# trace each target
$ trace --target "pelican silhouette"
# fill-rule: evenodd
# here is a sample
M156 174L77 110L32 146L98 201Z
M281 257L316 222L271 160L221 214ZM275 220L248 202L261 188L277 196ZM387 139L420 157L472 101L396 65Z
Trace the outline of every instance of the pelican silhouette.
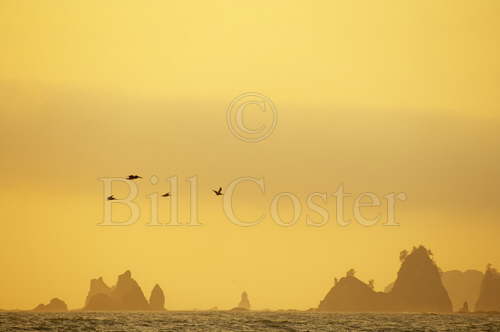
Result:
M129 180L132 180L142 178L141 176L135 175L130 175L126 178Z
M216 191L217 190L213 190L213 191L217 196L222 195L223 195L222 191L222 187L218 187L220 188Z
M163 193L162 197L169 197L170 196L170 192L168 192L164 194Z
M117 199L113 196L115 195L110 195L112 196L108 196L107 199L108 200L115 200Z

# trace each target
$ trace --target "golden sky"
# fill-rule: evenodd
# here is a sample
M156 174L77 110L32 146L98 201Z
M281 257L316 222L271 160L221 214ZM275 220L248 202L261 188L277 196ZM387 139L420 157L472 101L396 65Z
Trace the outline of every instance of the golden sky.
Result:
M349 1L109 1L1 0L0 5L0 168L2 175L0 251L0 308L30 308L57 295L72 308L82 307L90 278L101 276L112 285L118 274L130 268L148 297L155 282L165 290L168 309L230 308L238 303L240 293L246 289L255 308L307 308L316 306L338 276L354 266L362 280L375 279L376 289L382 289L397 275L399 251L417 244L429 245L442 269L483 269L488 262L500 266L498 204L500 193L499 154L500 4L497 0ZM350 225L342 228L332 221L321 229L305 226L305 211L296 227L280 228L269 218L269 205L276 192L293 192L304 205L309 192L334 192L342 182L348 192L406 193L409 198L396 209L400 227ZM142 174L139 204L147 211L149 193L168 191L167 178L177 174L181 183L181 201L185 202L188 177L198 175L199 191L201 227L146 227L147 212L137 224L126 227L99 227L103 206L101 177L120 177L132 173ZM226 109L233 98L247 91L257 91L273 99L280 120L271 137L259 143L246 143L235 138L226 127ZM210 190L242 176L265 178L265 195L250 185L243 187L234 200L239 214L250 219L267 212L259 226L243 228L232 225L222 213L222 202ZM325 206L334 215L336 202L331 196ZM147 181L152 174L162 180L155 186ZM162 218L168 216L168 204L162 200ZM283 219L291 208L283 203Z

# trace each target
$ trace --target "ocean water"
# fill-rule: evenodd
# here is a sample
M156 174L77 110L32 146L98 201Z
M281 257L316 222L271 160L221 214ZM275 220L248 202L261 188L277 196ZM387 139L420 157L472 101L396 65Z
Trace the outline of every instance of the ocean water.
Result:
M425 314L398 314L352 313L347 314L331 313L296 312L175 312L153 313L130 312L114 313L85 313L81 312L57 313L0 312L0 331L59 331L76 332L80 331L127 332L207 331L320 331L465 331L500 331L500 315L478 314L468 314L464 315L454 314L447 315Z

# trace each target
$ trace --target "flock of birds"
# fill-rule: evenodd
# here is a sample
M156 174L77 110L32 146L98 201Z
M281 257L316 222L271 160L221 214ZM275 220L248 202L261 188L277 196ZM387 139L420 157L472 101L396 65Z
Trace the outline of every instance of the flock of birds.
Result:
M138 175L130 175L125 179L130 180L142 179L142 177ZM222 191L222 187L218 187L220 188L217 190L212 189L212 190L215 194L217 196L223 195ZM115 200L118 199L114 197L114 195L111 195L107 197L107 200ZM170 196L170 192L167 192L161 195L163 197L168 197Z

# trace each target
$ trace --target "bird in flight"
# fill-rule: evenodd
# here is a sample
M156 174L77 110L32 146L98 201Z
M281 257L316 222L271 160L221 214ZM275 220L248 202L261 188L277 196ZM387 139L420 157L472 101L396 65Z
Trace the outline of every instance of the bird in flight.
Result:
M113 196L115 195L110 195L112 196L108 196L107 199L108 200L115 200L117 199Z
M130 175L126 178L129 180L133 180L138 179L143 177L136 175Z
M216 191L217 190L213 190L213 191L217 196L222 195L223 195L222 191L222 187L218 187L220 188Z
M168 192L164 194L163 193L162 197L169 197L170 196L170 192Z

